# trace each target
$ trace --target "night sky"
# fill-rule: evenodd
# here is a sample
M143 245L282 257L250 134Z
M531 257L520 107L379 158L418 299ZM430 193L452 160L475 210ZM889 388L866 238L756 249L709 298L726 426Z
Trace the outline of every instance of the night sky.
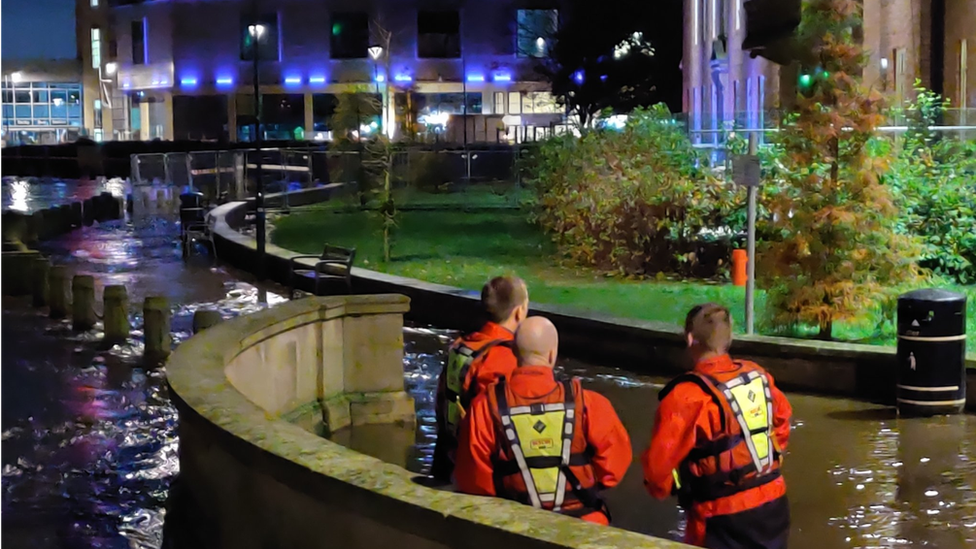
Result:
M2 33L2 60L26 59L76 58L74 18L75 0L3 0L0 16L0 24Z

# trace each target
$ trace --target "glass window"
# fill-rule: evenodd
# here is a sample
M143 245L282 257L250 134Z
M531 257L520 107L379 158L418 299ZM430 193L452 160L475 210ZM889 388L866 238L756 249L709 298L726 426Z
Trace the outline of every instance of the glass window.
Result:
M51 104L51 118L60 118L62 119L67 118L67 104L62 101L60 102L56 101Z
M279 57L278 47L279 43L278 20L277 14L270 14L259 17L256 22L251 16L242 18L241 33L242 37L240 59L245 60L253 60L255 46L258 50L259 59L264 60L277 61Z
M99 0L90 0L90 6L93 8L97 8L99 5Z
M132 63L136 65L146 64L145 31L145 18L131 22Z
M72 90L67 92L67 100L69 104L75 105L80 104L81 100L81 94L80 90Z
M515 115L519 115L522 113L521 104L521 92L509 92L509 113Z
M13 116L14 111L13 109L13 105L8 104L4 104L2 107L2 116L5 118L12 118Z
M5 104L14 102L13 101L13 94L10 90L4 89L2 93L2 102Z
M494 114L506 114L505 99L505 92L494 92Z
M97 27L92 27L91 32L91 47L92 67L96 69L100 68L101 64L101 40L100 29Z
M418 32L417 55L421 58L459 58L461 53L460 34L460 20L458 11L419 11L417 20Z
M75 118L81 116L81 106L77 104L68 104L68 113L69 117Z
M560 112L553 96L548 92L533 92L527 95L527 97L532 106L532 112L539 114L552 114Z
M369 30L368 15L364 12L337 12L332 14L332 20L330 40L330 54L332 59L350 59L367 58L370 36Z
M15 101L18 103L31 103L31 92L26 90L17 90L15 93Z
M50 115L49 109L49 105L46 104L42 105L33 105L33 118L48 118Z
M517 10L517 37L516 52L519 57L527 57L542 58L549 57L550 51L550 44L556 32L558 21L558 11L553 9L536 9L532 10Z
M100 100L96 99L94 102L94 126L97 128L101 128L103 125L103 120L102 105Z
M467 114L482 114L482 94L479 92L470 92L466 94L466 104Z
M31 118L31 105L15 105L15 118Z
M45 88L44 90L37 90L33 91L33 101L36 103L48 103L48 92Z
M51 102L56 105L66 105L67 101L67 91L61 90L52 90L50 96L51 94Z

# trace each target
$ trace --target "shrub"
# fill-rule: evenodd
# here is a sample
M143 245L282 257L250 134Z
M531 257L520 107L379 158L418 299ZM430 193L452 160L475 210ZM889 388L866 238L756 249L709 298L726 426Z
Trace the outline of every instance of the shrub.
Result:
M732 235L724 218L744 200L744 194L713 175L705 156L697 151L663 104L650 109L634 111L623 131L601 130L587 132L580 138L565 136L546 141L532 153L526 171L526 182L535 189L537 198L535 217L570 261L612 273L630 276L645 276L663 272L676 272L684 275L711 276L728 255ZM701 260L705 255L713 258L706 264Z

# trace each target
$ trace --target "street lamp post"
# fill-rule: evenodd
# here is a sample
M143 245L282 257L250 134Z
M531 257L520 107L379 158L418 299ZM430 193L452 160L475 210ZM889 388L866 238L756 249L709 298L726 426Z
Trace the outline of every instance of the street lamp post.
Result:
M373 61L374 75L374 82L377 95L381 95L380 89L380 85L378 73L378 66L379 58L384 54L384 48L379 45L373 45L368 48L368 54ZM383 109L381 106L381 131L385 131L385 127L382 123L386 121L383 113ZM385 75L383 84L388 85L385 81L390 75ZM383 101L382 96L381 97L381 102Z
M253 23L248 28L252 46L253 89L255 106L254 139L256 156L255 167L255 222L258 263L256 270L259 279L263 279L265 274L266 244L266 219L264 206L263 185L263 165L261 122L261 105L259 71L259 43L266 30L264 25L258 22L258 12L255 4Z

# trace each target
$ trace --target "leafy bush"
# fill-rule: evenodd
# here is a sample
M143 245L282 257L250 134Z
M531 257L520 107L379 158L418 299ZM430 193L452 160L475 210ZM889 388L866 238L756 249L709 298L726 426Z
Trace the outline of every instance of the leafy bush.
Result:
M917 99L906 108L909 130L900 144L884 143L878 148L895 149L897 156L891 167L887 181L893 192L896 203L902 213L897 228L899 233L920 236L924 246L920 265L938 274L952 278L962 284L976 283L976 142L944 139L928 128L937 123L946 106L939 96L917 85Z
M728 257L732 237L725 218L744 201L744 194L712 174L705 155L694 149L681 127L674 123L666 107L659 105L650 109L633 111L623 131L591 131L578 138L567 136L546 141L531 155L526 171L527 183L535 189L537 197L536 220L551 236L560 249L571 261L611 273L633 276L646 276L666 271L695 276L711 276Z

